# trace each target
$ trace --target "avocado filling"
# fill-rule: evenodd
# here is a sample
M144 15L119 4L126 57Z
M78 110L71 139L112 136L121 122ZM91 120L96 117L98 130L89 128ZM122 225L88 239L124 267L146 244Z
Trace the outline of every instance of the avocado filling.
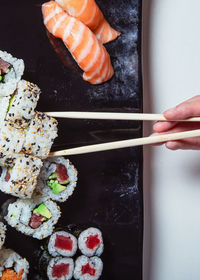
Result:
M9 101L9 105L7 111L8 112L9 111L11 106L16 99L16 94L14 93L11 97Z
M30 227L34 229L39 228L43 222L51 218L52 216L51 212L49 210L45 205L44 203L43 203L38 206L38 207L33 210L31 218L29 224Z
M65 185L69 184L69 178L68 178L64 181L62 181L60 180L57 172L54 172L54 173L50 175L47 181L47 185L52 189L53 194L58 194L65 190L68 187Z

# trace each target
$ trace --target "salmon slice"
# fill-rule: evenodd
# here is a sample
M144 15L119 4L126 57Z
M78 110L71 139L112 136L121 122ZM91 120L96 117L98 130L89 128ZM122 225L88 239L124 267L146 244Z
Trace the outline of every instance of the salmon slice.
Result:
M114 30L106 20L103 15L101 11L94 0L56 0L57 3L69 14L74 17L78 19L90 28L96 35L99 40L104 44L116 39L120 34L118 31Z
M107 81L113 76L114 72L111 62L110 57L105 48L90 29L77 19L71 16L67 13L54 1L46 2L42 7L42 11L44 19L44 23L49 32L58 38L62 39L64 43L80 67L84 71L83 75L83 79L93 84L99 84Z

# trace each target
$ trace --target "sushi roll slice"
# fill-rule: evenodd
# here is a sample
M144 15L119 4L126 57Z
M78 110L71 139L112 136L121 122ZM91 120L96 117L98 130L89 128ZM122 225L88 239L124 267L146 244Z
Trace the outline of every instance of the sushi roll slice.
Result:
M0 250L0 279L5 280L9 279L16 280L27 280L27 276L29 271L29 265L28 261L24 258L23 258L12 250L10 249L2 248L4 249Z
M74 262L72 258L62 258L58 257L51 259L51 260L48 265L47 269L47 273L48 279L53 280L68 280L72 279L74 271Z
M37 182L37 178L40 172L40 170L42 166L42 161L38 158L33 157L28 155L21 155L15 160L14 165L13 167L2 167L2 172L0 178L0 189L1 191L14 196L22 198L31 198L32 194L36 187Z
M1 221L0 224L0 250L4 244L6 235L6 227Z
M21 80L18 84L18 86L16 90L10 98L9 105L7 112L6 120L7 120L16 124L19 126L23 127L27 127L29 125L30 121L34 116L34 111L37 105L38 100L41 92L38 86L34 84L24 80Z
M6 52L2 51L0 51L0 96L8 96L13 94L17 87L18 82L19 82L24 71L24 63L22 59L18 59L14 57L10 54Z
M40 191L47 197L49 197L53 200L61 202L65 201L72 195L77 184L77 171L71 162L63 157L53 157L51 158L47 158L44 162L44 164L40 175L40 179L42 180L44 184Z
M89 228L81 232L78 239L78 244L79 248L82 253L83 254L89 257L94 256L99 256L103 253L104 247L102 234L100 230L96 228L92 227Z
M81 255L83 256L78 257L75 263L74 276L75 279L84 280L97 280L101 277L103 269L103 264L102 260L98 257L95 256L95 257L88 258L88 257Z
M71 257L75 255L77 250L77 240L75 236L65 231L58 231L51 235L51 236L48 243L48 253L54 257L58 256Z
M15 202L8 205L8 214L4 217L8 224L24 234L29 235L35 238L39 239L43 239L47 237L52 234L54 227L61 215L60 209L58 205L54 202L50 200L46 200L40 197L34 197L36 198L24 200L20 199Z
M54 140L57 136L57 122L54 118L50 117L43 113L39 112L35 112L34 116L31 120L30 124L26 131L26 136L23 151L25 153L36 156L41 158L45 158L47 157L49 153Z
M25 133L23 129L19 129L15 127L10 123L6 121L5 121L1 128L0 129L0 165L3 166L13 164L13 163L16 158L16 154L20 153L23 147L25 139Z

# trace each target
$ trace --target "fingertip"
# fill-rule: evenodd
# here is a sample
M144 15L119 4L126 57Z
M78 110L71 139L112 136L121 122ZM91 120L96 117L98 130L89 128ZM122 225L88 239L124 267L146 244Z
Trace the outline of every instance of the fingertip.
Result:
M175 150L173 151L180 149L180 145L179 142L175 141L169 141L165 143L166 148L167 148L171 150Z
M171 119L172 120L176 118L177 111L176 108L173 108L169 109L163 113L165 118L167 119Z

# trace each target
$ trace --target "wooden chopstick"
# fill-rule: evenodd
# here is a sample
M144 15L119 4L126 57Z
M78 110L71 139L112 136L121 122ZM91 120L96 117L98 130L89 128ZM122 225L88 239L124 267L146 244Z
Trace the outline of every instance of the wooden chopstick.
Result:
M151 136L142 138L138 138L129 140L118 141L100 144L84 146L70 149L63 150L55 152L50 153L50 156L65 156L81 154L110 150L124 148L143 145L159 143L169 141L177 140L200 136L200 129L196 130L194 130L182 132L167 134L160 135L156 136Z
M166 119L163 114L158 114L128 113L120 113L100 112L80 112L76 111L78 112L46 112L46 114L53 117L62 118L83 119L94 119L115 120L130 120L149 121L166 121ZM182 122L189 122L187 121L194 122L198 122L200 121L200 117L192 117L194 118L190 118L183 120L179 120ZM176 121L178 120L173 120Z

